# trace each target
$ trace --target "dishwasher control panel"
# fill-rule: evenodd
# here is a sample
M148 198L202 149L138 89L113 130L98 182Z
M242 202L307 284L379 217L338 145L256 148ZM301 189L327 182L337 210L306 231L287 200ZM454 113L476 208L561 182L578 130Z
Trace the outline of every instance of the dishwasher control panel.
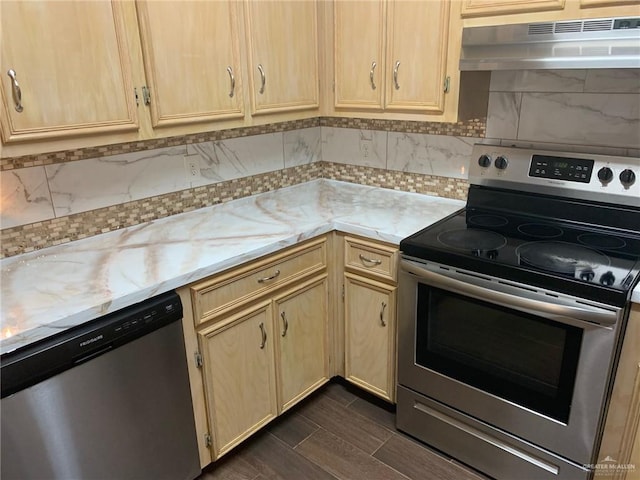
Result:
M3 398L72 367L108 352L182 318L182 305L179 296L174 292L168 292L85 323L19 349L0 356L0 380Z

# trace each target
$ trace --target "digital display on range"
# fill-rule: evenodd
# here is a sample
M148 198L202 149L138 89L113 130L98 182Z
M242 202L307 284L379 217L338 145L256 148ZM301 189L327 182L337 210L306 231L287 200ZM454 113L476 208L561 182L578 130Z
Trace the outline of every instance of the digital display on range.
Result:
M571 158L557 157L541 155L533 155L530 166L529 176L585 183L590 182L594 164L594 160L589 159Z

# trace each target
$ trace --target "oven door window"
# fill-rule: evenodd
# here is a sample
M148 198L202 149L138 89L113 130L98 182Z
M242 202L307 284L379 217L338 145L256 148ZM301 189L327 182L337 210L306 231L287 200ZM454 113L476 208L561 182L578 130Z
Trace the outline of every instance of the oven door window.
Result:
M467 384L565 423L568 419L583 333L581 329L427 286L419 283L416 335L416 363Z

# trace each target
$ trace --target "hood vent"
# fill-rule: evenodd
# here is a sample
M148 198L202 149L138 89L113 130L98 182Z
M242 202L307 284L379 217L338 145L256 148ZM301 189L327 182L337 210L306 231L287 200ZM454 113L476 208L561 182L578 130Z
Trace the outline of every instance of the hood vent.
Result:
M608 18L604 19L565 21L463 28L460 70L572 69L581 68L640 68L640 18Z

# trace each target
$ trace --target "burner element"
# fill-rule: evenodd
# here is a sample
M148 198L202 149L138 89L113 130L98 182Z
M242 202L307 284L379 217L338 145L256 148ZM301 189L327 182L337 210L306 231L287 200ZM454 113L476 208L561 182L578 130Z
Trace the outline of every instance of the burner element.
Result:
M578 236L577 238L579 242L587 246L598 249L609 250L617 249L625 247L626 243L624 239L612 235L608 235L591 233L586 233Z
M460 229L458 230L451 230L443 232L438 235L438 241L445 245L455 249L476 252L482 252L501 249L507 242L505 237L497 233L490 231L478 229Z
M577 272L583 280L588 280L590 275L581 275L582 272L589 272L594 270L599 267L610 265L610 258L601 253L575 244L560 242L543 242L532 242L521 245L516 250L520 263L547 271L563 274L568 274L574 276Z
M519 232L528 236L545 239L555 238L560 236L563 234L563 230L557 226L535 223L526 223L518 226L517 228Z
M468 217L468 222L471 224L482 227L499 227L507 225L508 221L506 218L498 215L479 214Z

